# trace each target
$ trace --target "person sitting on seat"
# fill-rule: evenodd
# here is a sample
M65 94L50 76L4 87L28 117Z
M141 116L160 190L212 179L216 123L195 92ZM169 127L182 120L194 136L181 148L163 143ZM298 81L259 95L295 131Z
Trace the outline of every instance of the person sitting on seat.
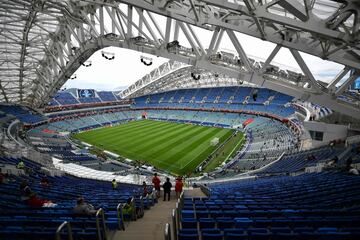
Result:
M134 208L132 203L132 199L130 196L130 199L129 197L123 207L123 214L126 218L131 220L135 220L134 212Z
M85 202L85 199L83 197L79 197L77 200L77 204L76 205L73 209L73 213L76 215L83 215L87 216L94 215L98 212L97 211L91 204Z
M36 193L32 192L31 192L29 196L29 200L28 198L27 203L30 207L54 207L58 204L54 204L52 201L48 200L41 199L37 197Z
M113 179L112 182L112 187L113 189L117 189L118 183L117 185L116 179Z
M48 187L50 184L48 179L45 175L44 178L43 176L40 182L40 185L44 187Z
M20 163L19 161L16 167L18 169L24 169L25 168L25 164L24 164L23 160L20 160Z
M22 201L27 201L32 192L29 186L27 181L25 180L23 180L20 184L19 188L20 190L20 195L21 195L20 197Z
M145 181L143 181L143 186L142 184L143 190L143 197L146 197L148 193L147 185Z

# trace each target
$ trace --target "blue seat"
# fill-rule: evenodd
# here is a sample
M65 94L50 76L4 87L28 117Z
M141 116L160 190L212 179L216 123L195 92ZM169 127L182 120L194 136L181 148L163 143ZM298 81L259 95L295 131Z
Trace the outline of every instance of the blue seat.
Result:
M192 210L182 210L181 213L182 220L184 218L193 218L194 216L194 211Z
M217 226L219 229L223 229L230 228L234 227L234 220L232 218L228 217L220 217L222 218L217 218Z
M178 236L178 240L195 240L199 239L199 235L196 233L179 233Z
M223 233L210 233L204 232L206 233L202 233L202 240L216 240L223 239L224 235Z
M214 228L216 223L216 221L212 218L200 218L199 221L199 225L200 229L205 228Z
M197 220L192 218L186 218L181 220L181 225L183 229L197 229Z
M244 227L248 227L252 225L253 222L254 221L249 218L242 217L244 218L236 218L234 219L235 223L235 227L240 228Z

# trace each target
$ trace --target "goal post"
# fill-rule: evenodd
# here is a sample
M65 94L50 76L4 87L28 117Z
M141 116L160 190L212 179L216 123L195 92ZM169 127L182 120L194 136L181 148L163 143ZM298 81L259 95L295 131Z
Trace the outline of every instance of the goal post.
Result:
M216 146L219 142L219 138L215 137L217 138L213 138L210 142L211 147L212 146Z

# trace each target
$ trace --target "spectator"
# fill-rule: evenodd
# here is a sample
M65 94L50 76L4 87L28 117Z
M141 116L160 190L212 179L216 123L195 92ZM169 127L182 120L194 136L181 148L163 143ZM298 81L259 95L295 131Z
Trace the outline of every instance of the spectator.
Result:
M76 215L83 215L88 216L95 215L97 211L94 207L94 206L89 203L86 203L84 198L83 197L79 197L76 201L76 205L73 209L73 213Z
M160 198L160 184L161 182L158 176L157 177L157 173L154 173L154 175L152 179L152 182L154 186L156 193L156 197L159 198Z
M179 198L181 193L183 189L183 186L182 177L178 177L176 180L175 186L175 190L177 199Z
M170 178L166 178L166 182L163 185L164 193L164 197L163 201L167 200L166 199L166 195L168 195L168 201L170 201L170 197L171 189L172 185L170 181Z
M133 204L133 198L131 197L129 197L123 207L123 215L130 217L131 220L136 220L136 218L140 217L140 208L135 206L135 204Z
M27 201L32 192L29 186L27 181L25 180L24 180L20 183L20 187L19 187L21 194L20 192L21 197L20 197L22 201Z
M24 169L25 168L25 164L24 164L23 160L20 160L20 162L18 162L17 167L16 165L17 169Z
M54 207L57 205L52 202L53 201L48 200L44 200L37 197L36 193L32 192L31 192L27 201L28 205L31 207Z
M143 186L142 184L143 188L143 197L146 197L148 193L147 186L146 182L144 180L143 182Z
M112 182L112 187L113 189L117 189L118 183L117 185L116 179L113 179Z
M50 184L48 179L45 175L44 178L43 176L40 182L40 185L44 187L48 187Z

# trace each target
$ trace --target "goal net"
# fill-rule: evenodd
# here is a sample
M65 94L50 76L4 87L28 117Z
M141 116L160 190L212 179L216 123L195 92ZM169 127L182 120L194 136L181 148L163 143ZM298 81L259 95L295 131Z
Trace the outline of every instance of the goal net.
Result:
M214 138L210 141L210 145L212 146L216 146L219 142L219 138Z

